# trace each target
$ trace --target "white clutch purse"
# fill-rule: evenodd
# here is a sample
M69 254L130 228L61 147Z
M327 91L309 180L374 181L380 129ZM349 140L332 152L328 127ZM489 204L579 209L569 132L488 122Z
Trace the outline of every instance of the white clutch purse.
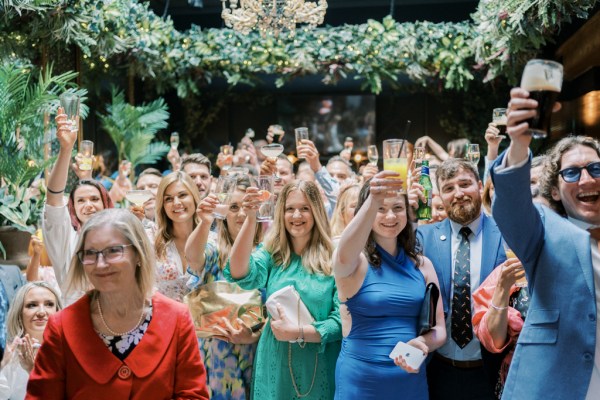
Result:
M288 319L298 326L313 323L314 319L300 297L298 293L292 285L289 285L273 293L266 301L266 306L269 314L275 319L279 319L279 313L277 309L277 302L283 307L284 312Z

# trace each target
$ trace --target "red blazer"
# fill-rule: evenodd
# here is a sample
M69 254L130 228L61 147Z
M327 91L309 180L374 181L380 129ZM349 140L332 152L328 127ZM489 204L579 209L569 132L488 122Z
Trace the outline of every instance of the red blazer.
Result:
M153 311L152 319L142 339L123 362L113 355L93 328L90 312L90 296L86 295L69 307L50 317L44 336L44 342L37 355L35 365L29 380L26 399L83 399L87 400L98 399L150 399L154 400L181 399L208 399L205 370L200 356L192 319L186 306L157 293L152 297Z

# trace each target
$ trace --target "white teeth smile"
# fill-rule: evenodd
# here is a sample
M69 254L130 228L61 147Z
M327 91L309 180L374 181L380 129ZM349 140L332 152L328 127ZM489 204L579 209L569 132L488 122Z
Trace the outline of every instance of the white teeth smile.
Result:
M596 191L592 192L587 192L581 193L576 196L578 200L582 201L583 202L595 202L598 198L600 196L600 192Z
M397 226L397 223L393 223L395 224L381 224L385 227L391 228Z

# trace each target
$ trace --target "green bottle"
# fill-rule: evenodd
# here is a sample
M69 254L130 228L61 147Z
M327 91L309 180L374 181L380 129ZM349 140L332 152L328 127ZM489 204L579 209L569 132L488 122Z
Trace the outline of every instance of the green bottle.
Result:
M422 220L430 220L432 217L432 189L433 189L431 181L429 174L429 163L426 159L422 161L421 174L419 183L424 189L423 193L426 199L426 202L419 200L419 206L417 212L417 219Z

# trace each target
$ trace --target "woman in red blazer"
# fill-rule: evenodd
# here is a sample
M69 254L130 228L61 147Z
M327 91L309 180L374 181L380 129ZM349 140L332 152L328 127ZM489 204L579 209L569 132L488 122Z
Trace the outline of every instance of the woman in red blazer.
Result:
M157 293L152 295L154 280L154 252L139 220L125 209L109 209L96 214L83 226L76 249L77 256L72 260L67 283L67 291L93 288L73 305L51 317L44 334L44 342L37 356L27 389L27 399L182 399L208 399L205 375L190 314L186 307Z

